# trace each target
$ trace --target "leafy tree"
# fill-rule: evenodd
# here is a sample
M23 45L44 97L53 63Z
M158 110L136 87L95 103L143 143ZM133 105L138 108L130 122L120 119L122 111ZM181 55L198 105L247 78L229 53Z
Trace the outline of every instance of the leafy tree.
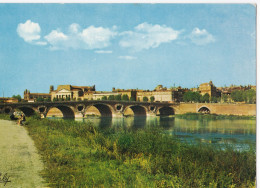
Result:
M220 98L214 96L212 97L211 98L211 102L214 103L218 103L220 100Z
M187 91L189 92L185 92L183 96L183 101L186 102L191 102L192 100L193 92L191 91Z
M245 91L244 94L245 98L244 96L245 99L245 102L252 104L252 103L256 103L256 91L252 89Z
M148 100L148 99L145 95L143 98L144 103L145 102L149 101Z
M196 92L188 91L189 92L185 92L183 96L184 103L185 102L200 102L201 101L201 97L200 93Z
M44 102L50 102L51 100L51 98L49 97L47 98L46 99L45 97Z
M195 102L200 102L201 96L201 94L197 92L193 92L192 95L192 101Z
M132 96L130 97L130 101L136 101L136 98Z
M112 101L110 100L115 100L115 99L114 95L110 95L108 96L108 100Z
M233 100L236 102L240 102L244 101L244 98L243 91L237 90L236 91L232 91L231 94L232 101Z
M58 101L58 99L59 98L55 97L53 98L53 102Z
M13 95L12 98L14 98L18 99L18 102L22 101L21 100L21 96L19 95Z
M42 97L37 97L36 101L39 102L43 102L44 100L44 98Z
M205 102L209 103L210 97L208 93L204 94L201 98L201 101L200 102L206 103Z
M125 101L129 101L129 96L126 94L125 93L122 97L122 100Z
M67 98L64 100L69 101L70 101L70 96L67 96L69 97L65 97Z
M101 100L107 100L107 96L102 96Z
M58 98L58 101L63 101L65 99L62 98Z
M116 100L120 101L121 99L121 95L117 95L115 96L115 100Z
M224 103L228 102L228 95L224 94L222 95L222 99Z
M154 102L155 98L154 96L151 96L150 99L151 102Z

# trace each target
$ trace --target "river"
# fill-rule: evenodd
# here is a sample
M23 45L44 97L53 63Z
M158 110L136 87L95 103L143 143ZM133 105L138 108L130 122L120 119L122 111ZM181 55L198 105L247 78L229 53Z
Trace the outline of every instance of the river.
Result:
M99 127L104 128L109 128L113 127L116 128L141 129L147 127L159 127L163 128L165 132L171 135L176 138L177 137L183 142L194 143L205 143L217 145L221 146L225 145L229 145L239 150L247 150L251 147L255 148L256 144L256 120L240 120L242 119L234 120L227 120L229 119L221 120L188 120L175 117L158 117L160 116L152 117L126 117L122 118L100 117L91 117L75 119L77 121L90 122Z
M104 128L115 127L122 127L127 128L138 129L146 127L162 127L166 132L179 138L184 142L197 142L213 144L218 145L223 145L227 144L231 145L240 150L249 149L250 145L251 146L255 147L256 143L256 120L194 120L189 120L172 117L128 117L124 118L92 117L88 117L83 119L75 119L78 121L91 122L97 126Z

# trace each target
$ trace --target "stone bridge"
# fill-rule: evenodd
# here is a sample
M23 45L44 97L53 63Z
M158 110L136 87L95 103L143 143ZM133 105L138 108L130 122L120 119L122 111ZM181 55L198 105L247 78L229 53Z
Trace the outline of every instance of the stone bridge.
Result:
M42 117L46 117L51 108L58 108L62 113L64 118L85 117L87 109L93 106L100 112L101 116L116 117L122 117L125 115L125 111L129 108L134 112L134 116L145 116L168 115L174 115L178 108L177 109L178 104L166 103L160 103L156 102L152 103L148 102L139 102L117 101L100 101L97 100L93 101L73 101L51 102L41 102L27 103L29 102L23 103L10 103L0 104L0 113L8 113L10 114L19 109L27 116L34 114L34 112L41 113Z
M19 109L19 110L23 111L26 116L30 116L35 112L40 113L42 117L46 117L49 111L53 108L58 108L62 113L64 118L85 117L87 111L90 107L94 106L100 112L101 116L116 117L124 117L126 110L130 108L133 112L134 116L147 116L166 115L183 114L188 112L199 113L197 112L231 115L249 115L256 116L256 104L229 104L207 103L170 103L152 102L154 103L146 102L139 102L117 101L100 101L96 100L94 101L73 101L51 102L19 103L8 103L0 104L0 113L8 113L10 114Z

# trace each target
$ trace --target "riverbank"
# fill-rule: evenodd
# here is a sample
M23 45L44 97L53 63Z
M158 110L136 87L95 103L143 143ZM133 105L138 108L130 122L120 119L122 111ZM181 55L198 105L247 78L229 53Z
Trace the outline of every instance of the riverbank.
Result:
M0 186L7 187L41 187L45 187L43 178L40 176L40 172L42 171L44 167L39 155L34 145L33 140L29 136L25 128L16 124L14 121L0 120L0 167L0 177L2 181L0 181ZM5 119L10 119L9 116L5 116ZM1 115L1 118L4 118L4 115Z
M229 187L233 186L238 187L254 187L256 171L256 157L254 147L249 151L236 151L228 145L225 149L207 144L192 144L181 143L178 139L166 134L159 128L147 128L135 131L118 127L117 128L101 129L92 125L91 123L83 123L72 121L53 121L45 119L38 119L28 118L26 127L36 146L45 161L44 177L49 183L49 187L95 187L99 186L112 187L201 187Z

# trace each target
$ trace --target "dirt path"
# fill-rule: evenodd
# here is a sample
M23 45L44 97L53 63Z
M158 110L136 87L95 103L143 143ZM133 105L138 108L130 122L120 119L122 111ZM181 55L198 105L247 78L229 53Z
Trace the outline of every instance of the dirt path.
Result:
M19 188L19 187L23 188L46 187L43 183L44 181L39 174L43 167L43 163L40 159L40 157L34 145L33 140L29 136L26 131L24 127L18 125L14 122L4 120L0 120L0 174L1 172L0 181L0 187L11 187ZM8 177L11 182L7 182L5 186L3 182L4 177Z

